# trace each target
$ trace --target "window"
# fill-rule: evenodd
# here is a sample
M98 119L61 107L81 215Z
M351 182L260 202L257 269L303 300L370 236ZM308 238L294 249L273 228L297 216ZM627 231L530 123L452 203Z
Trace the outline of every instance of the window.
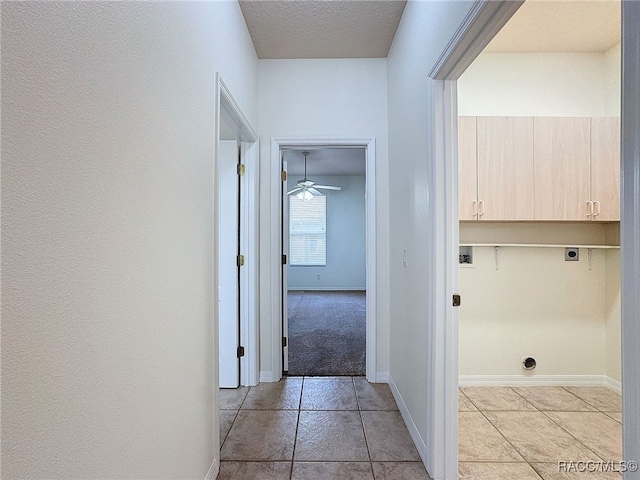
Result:
M316 196L310 199L302 200L293 195L289 199L289 245L290 265L311 266L326 266L326 196Z

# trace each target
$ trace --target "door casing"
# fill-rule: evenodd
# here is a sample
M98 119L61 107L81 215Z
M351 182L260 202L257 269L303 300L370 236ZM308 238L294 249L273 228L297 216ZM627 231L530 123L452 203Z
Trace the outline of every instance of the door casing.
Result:
M326 137L292 138L278 137L271 139L271 172L272 183L271 198L280 200L272 203L272 218L277 220L271 224L271 244L275 246L271 251L271 285L279 285L279 297L271 299L271 329L272 335L271 344L272 378L260 380L263 381L279 381L283 368L283 351L282 347L283 327L283 269L282 260L283 230L282 213L281 150L288 148L317 147L359 147L365 149L366 179L365 183L366 199L366 362L366 377L370 382L387 381L378 377L376 370L376 212L375 198L376 184L375 138L330 138Z

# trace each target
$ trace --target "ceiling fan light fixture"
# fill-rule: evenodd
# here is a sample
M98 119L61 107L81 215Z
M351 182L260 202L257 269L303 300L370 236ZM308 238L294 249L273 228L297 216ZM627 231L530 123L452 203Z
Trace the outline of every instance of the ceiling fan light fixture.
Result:
M337 191L341 190L341 187L335 186L317 185L312 181L307 178L307 157L310 152L306 151L301 152L304 157L304 178L298 181L295 188L287 192L287 195L291 195L295 194L296 197L301 200L309 200L317 196L326 196L319 189L333 190Z
M303 201L312 199L314 196L312 193L305 189L296 194L296 197L301 200Z

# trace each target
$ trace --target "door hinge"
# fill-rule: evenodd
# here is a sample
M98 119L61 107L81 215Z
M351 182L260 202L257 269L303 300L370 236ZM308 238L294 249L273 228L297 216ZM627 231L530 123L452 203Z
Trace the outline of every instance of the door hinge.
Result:
M239 346L237 349L237 357L240 358L244 356L245 354L245 350L243 346Z
M287 264L287 256L286 254L282 254L282 264L285 265Z
M284 347L282 348L287 347L287 337L283 337L282 340L282 345Z
M453 306L456 307L461 305L461 296L458 294L454 294L453 297Z
M241 176L245 174L245 165L240 163L238 164L237 165L237 175Z
M245 261L244 256L242 255L238 255L237 258L237 266L239 267L244 265Z
M285 171L281 171L281 181L285 182L287 179L287 172Z

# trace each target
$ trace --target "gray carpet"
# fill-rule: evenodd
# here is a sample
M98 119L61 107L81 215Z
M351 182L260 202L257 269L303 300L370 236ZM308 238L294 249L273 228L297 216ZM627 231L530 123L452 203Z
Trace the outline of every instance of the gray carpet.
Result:
M364 291L288 291L288 375L331 376L348 375L361 376L365 374L366 303Z

